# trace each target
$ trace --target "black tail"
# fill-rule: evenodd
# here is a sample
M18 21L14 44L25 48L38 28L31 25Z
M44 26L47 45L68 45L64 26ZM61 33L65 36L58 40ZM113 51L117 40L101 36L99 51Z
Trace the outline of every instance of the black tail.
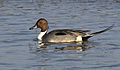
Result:
M89 34L92 36L105 32L113 28L114 26L114 24L105 29L100 31Z
M94 36L98 34L100 34L109 30L113 28L114 26L114 24L105 29L100 31L91 33L87 35L84 37L83 38L84 41L87 41L88 38L89 40L89 38Z

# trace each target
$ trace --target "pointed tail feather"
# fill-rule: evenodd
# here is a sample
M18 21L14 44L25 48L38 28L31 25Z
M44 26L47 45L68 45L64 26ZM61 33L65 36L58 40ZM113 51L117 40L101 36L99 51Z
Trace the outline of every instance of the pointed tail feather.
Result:
M83 36L83 41L86 41L90 38L98 34L100 34L109 30L113 28L114 26L114 24L109 27L103 30L89 34L84 37Z
M92 36L105 32L113 28L114 26L114 24L105 29L100 31L89 34Z

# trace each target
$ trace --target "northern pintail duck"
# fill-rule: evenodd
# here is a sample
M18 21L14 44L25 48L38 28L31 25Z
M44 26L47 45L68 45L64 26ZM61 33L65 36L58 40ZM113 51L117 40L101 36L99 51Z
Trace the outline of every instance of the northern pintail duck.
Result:
M59 29L53 30L49 32L48 31L48 21L44 18L40 18L36 23L35 25L28 29L31 30L35 28L40 28L41 30L40 34L38 36L38 40L45 43L47 42L48 43L65 43L80 42L87 41L90 37L94 37L93 36L104 32L111 29L113 26L113 25L103 30L96 32L92 33L91 34L89 30L82 30L68 29Z

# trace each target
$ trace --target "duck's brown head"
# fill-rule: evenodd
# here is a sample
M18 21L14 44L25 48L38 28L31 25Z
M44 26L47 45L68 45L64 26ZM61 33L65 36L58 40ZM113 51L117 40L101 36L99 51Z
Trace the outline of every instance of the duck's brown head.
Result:
M35 29L33 28L37 28L36 27L41 29L41 32L43 32L47 30L48 30L48 23L46 19L44 18L40 18L36 23L35 25L28 29L30 30Z

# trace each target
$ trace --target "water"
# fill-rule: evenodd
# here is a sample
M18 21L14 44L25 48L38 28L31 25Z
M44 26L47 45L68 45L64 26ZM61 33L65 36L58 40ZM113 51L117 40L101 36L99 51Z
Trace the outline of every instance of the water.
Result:
M120 68L120 36L119 38L120 30L120 4L119 0L0 0L0 70L119 70ZM74 50L73 50L67 51L69 50L57 51L52 50L56 47L60 48L58 47L69 46L67 45L61 45L63 44L55 45L50 45L48 49L44 50L44 49L39 51L38 52L36 48L38 44L34 40L37 36L39 32L37 29L32 31L28 31L29 27L33 26L37 20L42 17L46 17L49 22L49 30L60 28L74 28L89 29L93 31L97 31L113 24L115 24L115 27L111 30L105 33L96 36L88 40L90 41L88 45L93 47L84 51Z

